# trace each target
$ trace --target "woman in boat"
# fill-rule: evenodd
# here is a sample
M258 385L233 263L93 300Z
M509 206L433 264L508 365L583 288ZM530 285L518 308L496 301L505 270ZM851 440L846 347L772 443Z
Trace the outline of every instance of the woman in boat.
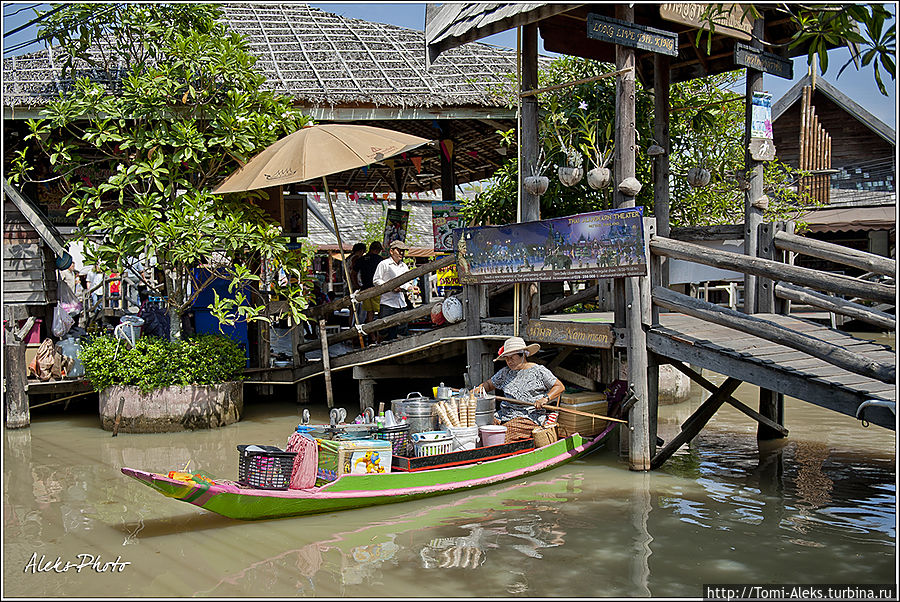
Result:
M527 345L521 337L510 337L499 350L495 361L505 360L506 366L497 371L491 378L475 388L475 395L500 389L508 397L533 405L522 405L502 400L494 416L501 425L517 417L527 418L538 425L543 425L547 418L547 413L543 406L553 400L557 401L564 390L564 385L549 369L544 366L528 361L528 357L534 355L540 347L538 344Z

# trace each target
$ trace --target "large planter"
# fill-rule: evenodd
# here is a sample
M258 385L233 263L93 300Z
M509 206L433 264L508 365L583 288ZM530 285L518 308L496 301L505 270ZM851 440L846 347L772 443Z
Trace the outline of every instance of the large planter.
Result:
M142 393L137 387L123 386L111 386L99 393L99 410L102 428L106 430L113 430L117 415L122 412L118 431L133 433L171 432L221 427L239 421L243 411L243 387L241 382L234 381L211 385L175 386L157 389L149 393Z

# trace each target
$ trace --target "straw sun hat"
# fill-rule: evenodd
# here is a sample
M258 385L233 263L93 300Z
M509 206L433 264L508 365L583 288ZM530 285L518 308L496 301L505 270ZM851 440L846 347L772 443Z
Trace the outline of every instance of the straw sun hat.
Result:
M524 352L526 357L532 355L537 352L540 348L539 344L534 344L526 345L525 341L520 337L510 337L505 341L503 346L501 346L498 352L498 357L493 361L498 361L504 359L509 356L518 353Z

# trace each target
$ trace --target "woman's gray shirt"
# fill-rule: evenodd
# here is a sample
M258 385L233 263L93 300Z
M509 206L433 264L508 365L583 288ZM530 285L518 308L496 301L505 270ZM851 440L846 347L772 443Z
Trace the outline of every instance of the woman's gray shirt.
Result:
M557 379L550 370L544 366L536 364L528 368L517 370L512 370L507 367L503 367L491 377L490 381L495 388L503 391L503 396L531 403L546 396ZM494 414L502 423L518 416L522 416L542 425L546 417L546 412L542 410L501 400L499 410Z

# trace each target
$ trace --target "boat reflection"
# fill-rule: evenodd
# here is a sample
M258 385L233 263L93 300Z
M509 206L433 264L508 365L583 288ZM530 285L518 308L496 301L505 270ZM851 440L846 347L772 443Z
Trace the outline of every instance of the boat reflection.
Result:
M447 496L442 504L419 503L420 508L357 528L352 528L250 564L221 579L213 588L197 592L193 595L215 595L219 592L253 591L254 584L261 586L266 579L283 579L285 575L292 575L294 590L305 595L318 595L322 592L342 591L343 587L380 582L386 566L415 564L425 569L480 569L493 549L513 549L530 558L541 558L541 550L565 544L565 533L554 518L566 496L582 482L580 475L564 474L558 477L483 489L476 493ZM419 541L436 530L453 534ZM310 521L316 517L306 517L298 520Z

